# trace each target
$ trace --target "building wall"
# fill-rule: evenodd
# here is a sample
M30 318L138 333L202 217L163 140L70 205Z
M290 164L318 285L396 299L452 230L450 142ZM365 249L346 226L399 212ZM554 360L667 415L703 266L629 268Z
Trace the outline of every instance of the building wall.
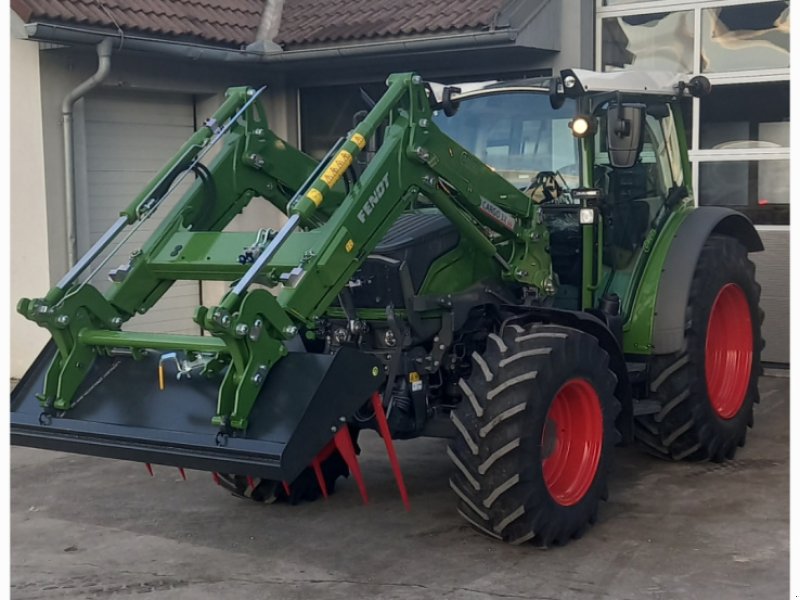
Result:
M756 265L756 278L762 289L761 306L765 314L762 330L765 341L765 345L762 355L762 360L767 363L788 363L790 348L790 306L789 287L790 273L789 250L790 236L787 228L765 228L758 229L765 247L764 252L751 254L750 257Z
M560 13L554 26L558 30L559 52L552 57L554 74L566 68L577 68L592 69L594 60L594 49L591 42L594 38L594 7L591 0L560 0L551 2L558 7Z
M45 169L41 106L37 100L40 95L40 69L38 47L17 37L20 25L18 17L11 11L12 32L10 42L10 111L13 116L10 120L11 146L13 150L10 154L10 236L12 255L10 274L11 313L10 324L10 363L11 375L19 377L45 344L49 336L46 331L20 316L14 308L20 297L38 297L49 288L49 242L47 232L48 215L46 207Z
M363 63L298 65L290 70L276 71L265 65L249 65L197 63L122 51L113 53L111 73L103 86L107 88L189 93L195 98L196 123L199 127L222 101L222 90L231 85L268 85L264 101L272 129L296 146L300 141L299 89L324 101L324 86L347 84L355 90L362 84L382 82L388 72L415 69L430 77L450 80L493 75L509 77L576 66L591 67L594 59L602 69L601 19L609 15L606 7L640 13L669 11L669 1L651 9L648 2L613 2L606 0L571 0L551 3L549 16L559 31L557 53L520 48L477 53L460 52L458 61L432 55L370 59ZM12 109L11 141L15 151L12 157L12 298L42 295L66 270L66 238L64 200L63 150L60 107L64 95L96 70L97 58L92 48L44 47L12 36ZM767 340L766 360L777 362L788 361L788 342L784 326L788 318L788 243L788 227L761 231L768 251L755 258L764 290ZM46 340L46 333L15 314L12 318L12 373L18 376ZM259 227L278 227L285 217L272 206L257 201L233 222L232 230L253 230ZM212 281L202 285L203 303L211 305L225 292L226 284ZM81 129L82 101L76 105L76 131ZM22 30L18 17L12 11L12 28L18 35ZM688 2L677 0L673 3L682 10L691 9ZM592 44L594 26L598 43ZM693 130L695 144L699 134Z

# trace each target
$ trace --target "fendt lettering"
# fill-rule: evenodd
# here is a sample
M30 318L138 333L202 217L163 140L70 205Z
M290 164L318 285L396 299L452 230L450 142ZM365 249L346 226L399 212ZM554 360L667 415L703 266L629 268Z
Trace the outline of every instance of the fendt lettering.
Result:
M363 224L381 199L388 188L389 180L389 173L387 172L376 186L372 194L368 198L361 210L359 211L358 216L359 221Z

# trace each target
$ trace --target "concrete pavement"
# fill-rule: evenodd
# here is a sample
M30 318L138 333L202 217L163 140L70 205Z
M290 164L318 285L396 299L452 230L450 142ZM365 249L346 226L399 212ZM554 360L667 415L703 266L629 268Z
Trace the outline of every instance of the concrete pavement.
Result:
M188 472L189 481L182 481L176 469L156 466L154 479L138 464L15 448L11 451L11 591L13 599L146 597L153 600L359 598L484 600L506 598L556 599L783 598L789 594L789 379L762 378L762 404L756 408L756 426L735 460L724 464L664 463L632 449L619 449L609 502L601 507L599 523L582 539L549 551L506 546L474 532L458 517L447 481L450 468L443 440L418 440L397 443L411 497L412 513L404 513L380 439L370 431L362 436L362 463L371 503L362 507L353 480L341 481L331 500L298 506L263 506L233 498L214 485L208 473Z

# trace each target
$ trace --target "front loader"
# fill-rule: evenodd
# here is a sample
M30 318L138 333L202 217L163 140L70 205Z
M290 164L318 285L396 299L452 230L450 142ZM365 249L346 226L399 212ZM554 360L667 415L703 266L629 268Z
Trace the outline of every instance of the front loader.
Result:
M596 518L616 444L634 442L661 458L725 460L743 445L758 397L762 314L750 253L763 247L747 217L726 208L695 208L679 102L684 96L708 93L708 80L667 75L566 70L552 77L458 87L433 84L412 73L390 75L386 93L318 163L271 133L254 88L231 88L219 110L200 128L80 261L43 298L19 300L18 312L50 331L52 340L12 393L11 443L213 472L216 481L237 495L262 502L307 500L331 493L338 477L352 473L366 502L367 494L357 461L358 431L374 428L383 437L403 499L409 503L391 440L428 436L447 437L459 513L478 530L511 543L560 544L580 535ZM230 282L218 304L198 307L193 316L203 336L129 332L129 319L152 308L177 280ZM124 241L162 206L165 198L191 172L196 180L138 252L108 274L113 283L103 294L92 283ZM267 200L289 217L278 231L231 232L224 229L250 203ZM202 160L217 142L221 146L211 161Z

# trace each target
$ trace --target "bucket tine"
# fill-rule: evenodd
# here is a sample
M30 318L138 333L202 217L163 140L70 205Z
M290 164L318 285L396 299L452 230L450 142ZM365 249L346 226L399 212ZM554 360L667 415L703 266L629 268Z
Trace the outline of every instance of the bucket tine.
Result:
M383 408L381 395L376 391L372 396L371 400L380 434L384 441L394 475L401 497L401 499L407 511L410 511L410 504L403 476L393 443L385 413Z
M145 463L146 468L148 472L151 477L154 477L154 474L152 466L150 463Z
M336 447L352 473L357 484L364 504L368 504L368 497L362 475L348 427L343 427L334 435L334 440Z
M182 479L186 482L187 478L184 468L180 467L178 467L179 473Z
M246 477L247 487L244 495L249 498L251 497L255 490L258 484L253 477L248 475Z
M328 496L328 492L327 487L322 471L319 458L315 457L312 462L312 467L314 471L318 484L322 493L323 497L327 500Z
M287 497L291 496L291 489L289 483L285 481L282 481L283 490L284 490L287 496Z

